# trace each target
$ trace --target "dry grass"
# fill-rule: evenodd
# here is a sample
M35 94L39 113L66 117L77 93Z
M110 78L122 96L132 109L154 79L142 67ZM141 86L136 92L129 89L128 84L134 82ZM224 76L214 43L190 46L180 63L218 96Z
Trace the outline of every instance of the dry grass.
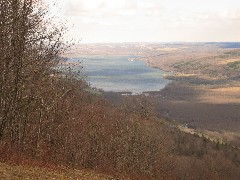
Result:
M0 163L0 179L10 180L21 179L35 179L33 180L40 179L45 179L45 180L49 179L53 179L64 180L71 179L78 180L76 179L87 180L108 180L113 179L115 178L105 175L96 173L96 172L85 170L73 170L65 168L60 168L57 170L52 170L41 168L26 167L22 166L9 165L2 163Z
M229 86L231 87L226 87L208 88L198 88L201 92L198 97L197 100L200 102L214 104L223 104L236 103L240 103L240 88L239 86L235 87L233 87Z
M166 118L175 120L180 123L190 123L197 128L213 131L239 132L240 123L239 118L240 106L239 108L240 100L240 86L235 84L217 85L200 85L196 86L181 82L172 83L160 92L157 98L158 104L158 112L160 116ZM229 141L233 138L225 138Z
M232 59L228 59L217 62L221 65L226 65L226 64L240 61L240 59L238 58L234 58Z

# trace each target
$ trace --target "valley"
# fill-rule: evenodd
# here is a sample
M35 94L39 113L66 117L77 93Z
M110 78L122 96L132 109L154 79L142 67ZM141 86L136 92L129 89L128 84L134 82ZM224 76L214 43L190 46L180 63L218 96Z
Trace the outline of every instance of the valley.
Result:
M175 122L181 124L188 124L192 128L216 139L220 139L238 146L240 145L240 137L239 133L240 129L240 74L240 43L128 43L120 44L86 44L76 46L74 50L67 52L66 57L75 57L81 55L106 55L110 56L129 55L137 57L130 60L146 62L149 66L163 70L169 73L164 75L166 79L173 81L160 91L157 90L148 92L155 99L157 112L158 117L167 119L171 122ZM114 98L112 95L110 99Z

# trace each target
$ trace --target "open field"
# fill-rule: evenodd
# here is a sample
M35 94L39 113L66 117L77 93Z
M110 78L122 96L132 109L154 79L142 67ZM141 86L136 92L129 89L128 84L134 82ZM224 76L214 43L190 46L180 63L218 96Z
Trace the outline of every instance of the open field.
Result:
M229 87L196 86L197 85L182 84L182 82L176 82L171 84L158 94L159 95L154 94L157 98L157 107L159 116L164 117L177 122L181 124L188 124L189 127L200 130L204 131L204 134L212 135L216 138L221 139L225 139L225 141L232 142L235 144L240 145L240 137L238 132L240 131L240 119L239 121L240 113L240 97L239 95L240 87L238 86L229 85Z

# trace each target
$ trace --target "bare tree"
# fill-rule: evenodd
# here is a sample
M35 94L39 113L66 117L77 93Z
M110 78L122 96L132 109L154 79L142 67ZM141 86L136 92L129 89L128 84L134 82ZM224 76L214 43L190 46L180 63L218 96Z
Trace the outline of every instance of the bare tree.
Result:
M61 26L52 23L51 18L45 18L50 15L44 4L41 0L1 0L0 3L0 59L0 139L2 139L5 134L13 143L17 142L22 144L26 135L29 123L37 122L38 126L34 128L37 132L38 140L43 127L43 121L47 119L48 109L57 103L52 99L58 98L59 94L53 94L51 101L47 100L47 94L53 90L53 78L50 77L57 73L54 69L58 62L59 56L66 47L62 40L65 29Z

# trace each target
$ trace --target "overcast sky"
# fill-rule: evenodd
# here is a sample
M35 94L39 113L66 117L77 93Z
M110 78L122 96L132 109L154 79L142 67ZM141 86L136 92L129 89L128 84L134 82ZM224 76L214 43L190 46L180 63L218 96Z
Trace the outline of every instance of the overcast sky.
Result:
M52 11L63 19L67 20L70 27L68 38L81 39L83 43L119 42L157 42L182 41L195 42L218 41L240 41L240 0L58 0L58 9L50 7ZM53 0L44 0L51 3Z

